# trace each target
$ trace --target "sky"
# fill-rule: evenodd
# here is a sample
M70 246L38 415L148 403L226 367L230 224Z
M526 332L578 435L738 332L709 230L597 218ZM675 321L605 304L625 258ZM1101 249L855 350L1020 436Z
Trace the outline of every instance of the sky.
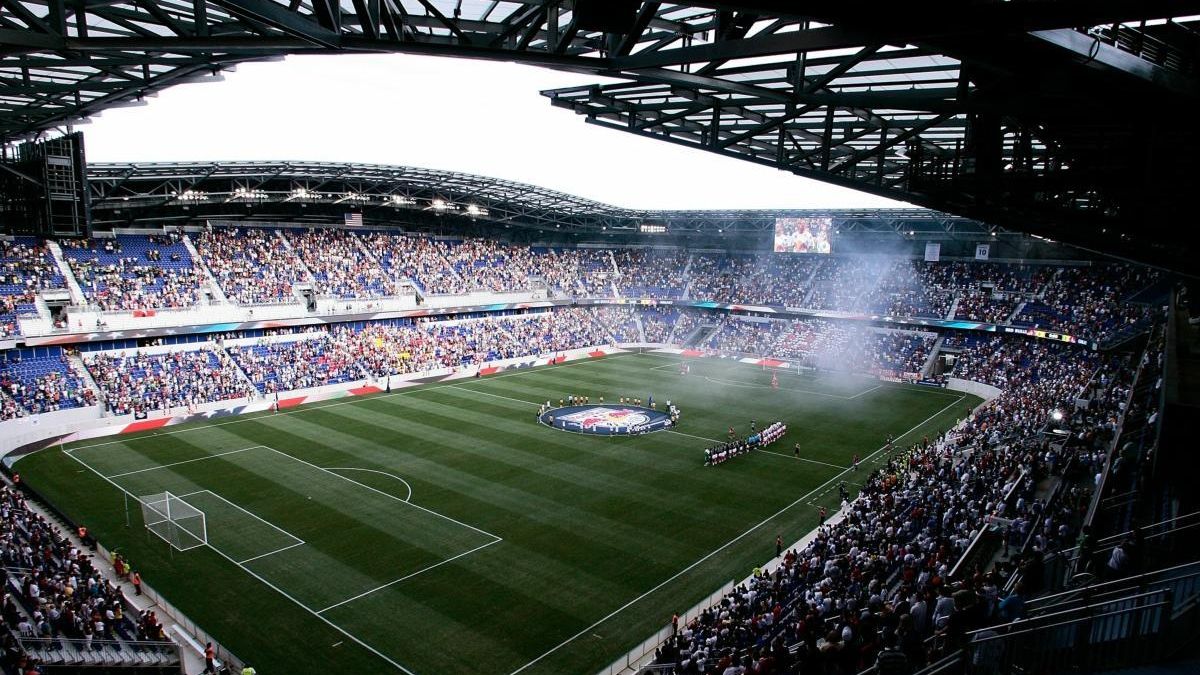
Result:
M147 99L147 105L105 111L83 127L88 162L255 160L303 160L406 165L457 171L524 182L624 207L642 209L839 208L908 206L903 204L739 160L586 124L581 116L551 106L540 90L604 82L601 78L508 63L405 55L291 56L282 61L241 65L218 82L177 85Z

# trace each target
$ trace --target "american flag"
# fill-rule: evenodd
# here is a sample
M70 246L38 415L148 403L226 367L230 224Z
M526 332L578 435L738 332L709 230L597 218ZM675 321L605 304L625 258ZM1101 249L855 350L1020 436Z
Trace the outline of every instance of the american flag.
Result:
M351 212L344 215L345 226L356 226L361 227L363 224L363 218L361 212Z

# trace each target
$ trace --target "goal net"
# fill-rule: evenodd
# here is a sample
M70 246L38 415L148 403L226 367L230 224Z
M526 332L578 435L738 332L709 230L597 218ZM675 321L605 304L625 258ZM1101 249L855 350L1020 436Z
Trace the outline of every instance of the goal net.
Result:
M142 508L142 514L146 528L176 549L182 551L193 549L207 544L206 520L205 513L170 492L164 492L139 498Z

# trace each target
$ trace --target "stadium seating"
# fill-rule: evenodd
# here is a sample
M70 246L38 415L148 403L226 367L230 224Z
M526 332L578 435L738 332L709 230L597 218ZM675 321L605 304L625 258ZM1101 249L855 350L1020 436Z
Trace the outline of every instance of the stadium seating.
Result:
M727 317L722 321L720 329L706 340L704 347L714 351L790 359L800 365L834 371L859 372L897 377L904 373L920 373L928 357L935 338L934 334L857 327L853 325L816 319L794 320L768 320L750 321Z
M679 315L677 310L669 306L658 308L652 307L643 309L641 314L646 340L651 343L665 343L669 341Z
M287 244L281 234L274 230L255 228L208 228L193 239L198 251L228 298L241 304L259 304L293 302L297 300L293 293L294 285L311 281L301 259Z
M10 486L0 486L0 558L4 559L0 572L3 589L1 634L6 645L2 665L6 672L23 674L33 672L140 672L130 668L146 667L148 672L180 671L179 651L168 642L161 622L152 610L137 615L119 588L105 577L93 552L78 548L52 524L29 507L24 495Z
M95 395L71 366L62 350L54 347L52 355L31 357L9 356L0 362L0 385L5 397L0 410L0 419L9 419L27 414L36 414L91 405L95 405Z
M322 294L335 296L340 299L371 298L396 295L399 291L395 278L385 271L378 259L365 248L362 238L357 234L337 229L314 229L289 234L293 248L297 251L316 281Z
M389 232L333 229L216 228L189 235L201 256L194 262L180 236L119 235L111 239L62 241L64 253L89 300L103 309L121 310L192 306L200 299L208 269L231 301L241 304L296 303L295 285L312 283L317 294L342 299L375 298L399 294L406 279L427 295L527 292L543 284L560 297L621 295L641 298L705 300L737 304L757 304L874 315L967 320L1052 330L1094 340L1145 327L1151 308L1125 301L1160 280L1158 272L1121 263L1035 265L984 261L926 262L910 258L873 255L813 256L616 249L527 246L469 237L451 240ZM19 315L37 315L36 289L66 287L48 250L32 237L0 241L0 338L17 334Z
M190 407L214 401L245 398L251 393L237 370L216 348L151 354L139 352L97 353L85 355L84 362L104 396L107 409L114 414L145 414L151 411L163 411L178 407Z
M113 238L60 241L63 253L89 302L106 311L126 311L148 309L189 307L198 303L202 277L181 237L173 235L118 235Z
M620 294L629 297L643 297L663 299L682 297L687 282L683 273L688 260L688 254L678 251L665 251L637 249L621 249L613 252L620 274L617 283Z
M0 239L0 339L20 334L18 319L22 316L36 316L38 312L35 304L37 293L44 290L64 288L65 282L46 247L34 237L14 237L10 240Z
M383 268L395 278L405 278L414 283L424 294L457 294L467 292L469 285L447 260L449 245L443 241L426 238L402 236L384 233L370 233L365 238L365 243L378 257Z

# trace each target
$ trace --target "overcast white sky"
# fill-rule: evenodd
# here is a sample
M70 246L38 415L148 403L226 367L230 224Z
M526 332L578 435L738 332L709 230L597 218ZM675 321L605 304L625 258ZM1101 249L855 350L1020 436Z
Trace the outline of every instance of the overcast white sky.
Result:
M551 106L539 90L599 82L599 78L506 63L398 55L292 56L283 61L242 65L222 82L173 86L143 106L106 111L84 127L89 161L310 160L396 164L461 171L530 183L626 207L637 208L812 208L898 206L902 204L730 158L586 124L581 116Z

